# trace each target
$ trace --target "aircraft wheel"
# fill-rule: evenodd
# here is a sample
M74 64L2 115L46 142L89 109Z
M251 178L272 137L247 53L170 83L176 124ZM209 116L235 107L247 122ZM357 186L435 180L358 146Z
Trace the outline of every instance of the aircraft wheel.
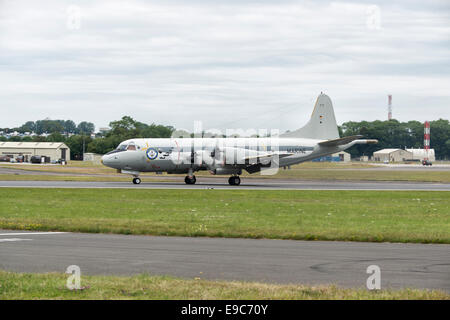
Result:
M132 182L133 180L133 184L140 184L141 183L141 179L136 177L137 178L133 178Z
M230 185L240 185L241 181L239 176L233 176L231 177L230 177L228 181Z
M188 184L195 184L196 182L196 177L194 176L191 177L187 176L185 178L185 183Z

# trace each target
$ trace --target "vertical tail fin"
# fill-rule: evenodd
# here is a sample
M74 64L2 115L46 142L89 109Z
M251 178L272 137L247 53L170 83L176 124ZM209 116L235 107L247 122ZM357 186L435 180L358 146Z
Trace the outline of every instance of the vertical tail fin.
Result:
M335 139L339 138L338 130L334 112L331 100L327 95L321 93L318 97L311 117L307 124L303 127L292 132L282 134L281 137L298 138L304 138L326 140Z

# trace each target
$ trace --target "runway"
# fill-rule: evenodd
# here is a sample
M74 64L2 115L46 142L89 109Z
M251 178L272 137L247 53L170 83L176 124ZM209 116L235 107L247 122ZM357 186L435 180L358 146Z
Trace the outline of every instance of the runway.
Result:
M82 274L90 275L101 274L127 275L143 273L191 278L253 281L275 283L291 283L317 285L322 284L335 284L345 287L365 287L368 276L366 272L368 265L378 265L381 270L381 288L401 288L406 287L436 289L440 289L450 292L450 266L449 245L338 242L205 238L163 237L101 234L57 233L0 230L0 269L18 272L64 272L69 265L79 265Z
M298 180L280 179L242 178L241 186L230 186L227 182L227 178L210 178L198 177L196 185L187 185L183 182L183 178L169 180L164 182L154 181L158 178L143 178L143 182L139 185L135 185L130 182L98 182L64 181L0 181L0 187L50 188L116 188L139 189L225 189L240 190L244 189L251 190L394 190L437 191L450 191L450 183L404 182L380 181L305 181Z

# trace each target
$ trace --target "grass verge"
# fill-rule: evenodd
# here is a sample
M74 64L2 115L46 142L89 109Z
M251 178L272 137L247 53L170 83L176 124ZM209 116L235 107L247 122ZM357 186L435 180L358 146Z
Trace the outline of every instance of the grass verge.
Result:
M72 181L95 182L130 182L132 177L124 176L120 177L98 176L85 176L47 175L19 174L21 175L11 174L0 174L0 181ZM153 178L152 181L156 181Z
M166 276L159 276L141 275L125 277L113 276L82 276L80 285L86 289L70 291L65 286L68 275L55 273L43 274L15 273L0 271L0 300L11 299L144 299L231 299L249 299L253 300L268 299L306 299L310 300L325 299L430 299L450 300L450 296L446 292L413 289L369 291L365 289L346 289L335 286L315 286L266 284L251 282L235 282L182 279Z
M296 168L298 169L284 170L280 170L275 176L263 176L259 175L256 177L267 178L289 179L310 180L331 180L354 181L396 181L425 182L450 183L450 170L442 171L403 170L379 170L349 169L345 170L339 169L310 169Z
M98 189L48 189L2 188L0 192L0 228L11 229L45 230L82 232L159 235L258 238L311 240L327 240L395 242L450 243L450 198L445 191L418 192L414 191L338 191L289 190L277 191L253 190L160 190Z

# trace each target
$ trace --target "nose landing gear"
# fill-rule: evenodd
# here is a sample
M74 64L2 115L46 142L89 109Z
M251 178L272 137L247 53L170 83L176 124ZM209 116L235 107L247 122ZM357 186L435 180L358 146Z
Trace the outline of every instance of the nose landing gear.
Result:
M192 176L186 176L185 179L185 183L188 184L195 184L196 182L196 178L193 174Z
M240 185L241 181L241 180L239 176L231 176L228 181L230 185L236 185L236 186Z
M135 184L140 184L141 183L141 179L137 177L136 177L132 179L134 185Z

